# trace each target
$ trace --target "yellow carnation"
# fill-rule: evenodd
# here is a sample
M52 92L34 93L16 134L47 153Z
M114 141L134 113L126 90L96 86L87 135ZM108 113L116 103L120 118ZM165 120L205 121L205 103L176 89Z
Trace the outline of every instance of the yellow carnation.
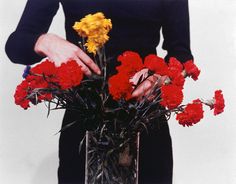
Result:
M86 46L89 53L93 53L96 54L96 51L104 45L109 39L108 33L111 29L112 28L112 24L110 19L106 19L103 13L99 12L92 15L93 14L90 14L81 19L80 22L75 22L73 29L82 37L87 37L87 43L84 45Z

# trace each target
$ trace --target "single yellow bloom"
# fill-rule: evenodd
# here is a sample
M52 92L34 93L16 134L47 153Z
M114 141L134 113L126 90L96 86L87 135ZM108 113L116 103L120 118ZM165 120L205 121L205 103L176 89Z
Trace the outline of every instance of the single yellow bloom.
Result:
M99 12L94 14L89 14L80 20L80 22L75 22L73 29L82 37L86 37L88 38L86 43L85 46L86 46L89 53L93 53L96 54L96 51L104 45L109 39L108 33L111 29L112 28L112 24L110 19L106 19L103 13Z

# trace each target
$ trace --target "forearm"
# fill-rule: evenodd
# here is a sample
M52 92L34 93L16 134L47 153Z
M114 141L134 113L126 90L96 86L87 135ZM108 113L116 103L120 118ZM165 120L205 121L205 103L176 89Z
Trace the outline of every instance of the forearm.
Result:
M36 63L40 61L43 57L36 53L34 49L36 43L39 37L43 34L47 33L53 18L57 11L59 7L59 0L50 0L46 1L42 0L28 0L25 9L15 31L10 35L6 43L5 50L9 58L12 62L27 65Z
M37 40L40 35L37 35L25 33L13 32L9 37L6 44L5 49L7 55L12 62L15 63L27 65L30 65L39 62L43 57L34 51L34 47Z
M190 36L189 15L188 0L166 0L165 2L164 0L163 15L163 23L162 30L164 38L163 47L163 49L167 50L167 55L164 59L168 61L170 57L176 57L179 61L184 62L193 58L190 47Z

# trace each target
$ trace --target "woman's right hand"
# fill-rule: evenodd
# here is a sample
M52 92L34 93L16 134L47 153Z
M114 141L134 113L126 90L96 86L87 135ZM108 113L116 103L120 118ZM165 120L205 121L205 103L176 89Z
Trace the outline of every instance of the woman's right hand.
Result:
M99 68L89 56L85 53L77 46L58 36L54 34L48 33L40 36L37 41L34 48L35 52L41 55L47 56L51 61L55 62L55 66L59 66L64 62L65 62L69 60L75 60L80 65L82 70L84 74L88 76L92 74L92 72L93 72L99 75L101 74L101 70Z

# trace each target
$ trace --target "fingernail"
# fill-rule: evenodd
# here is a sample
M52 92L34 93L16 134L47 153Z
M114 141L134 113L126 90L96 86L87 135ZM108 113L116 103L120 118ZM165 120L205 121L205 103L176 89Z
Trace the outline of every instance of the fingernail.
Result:
M97 75L101 75L101 71L99 69L97 73L99 74Z

